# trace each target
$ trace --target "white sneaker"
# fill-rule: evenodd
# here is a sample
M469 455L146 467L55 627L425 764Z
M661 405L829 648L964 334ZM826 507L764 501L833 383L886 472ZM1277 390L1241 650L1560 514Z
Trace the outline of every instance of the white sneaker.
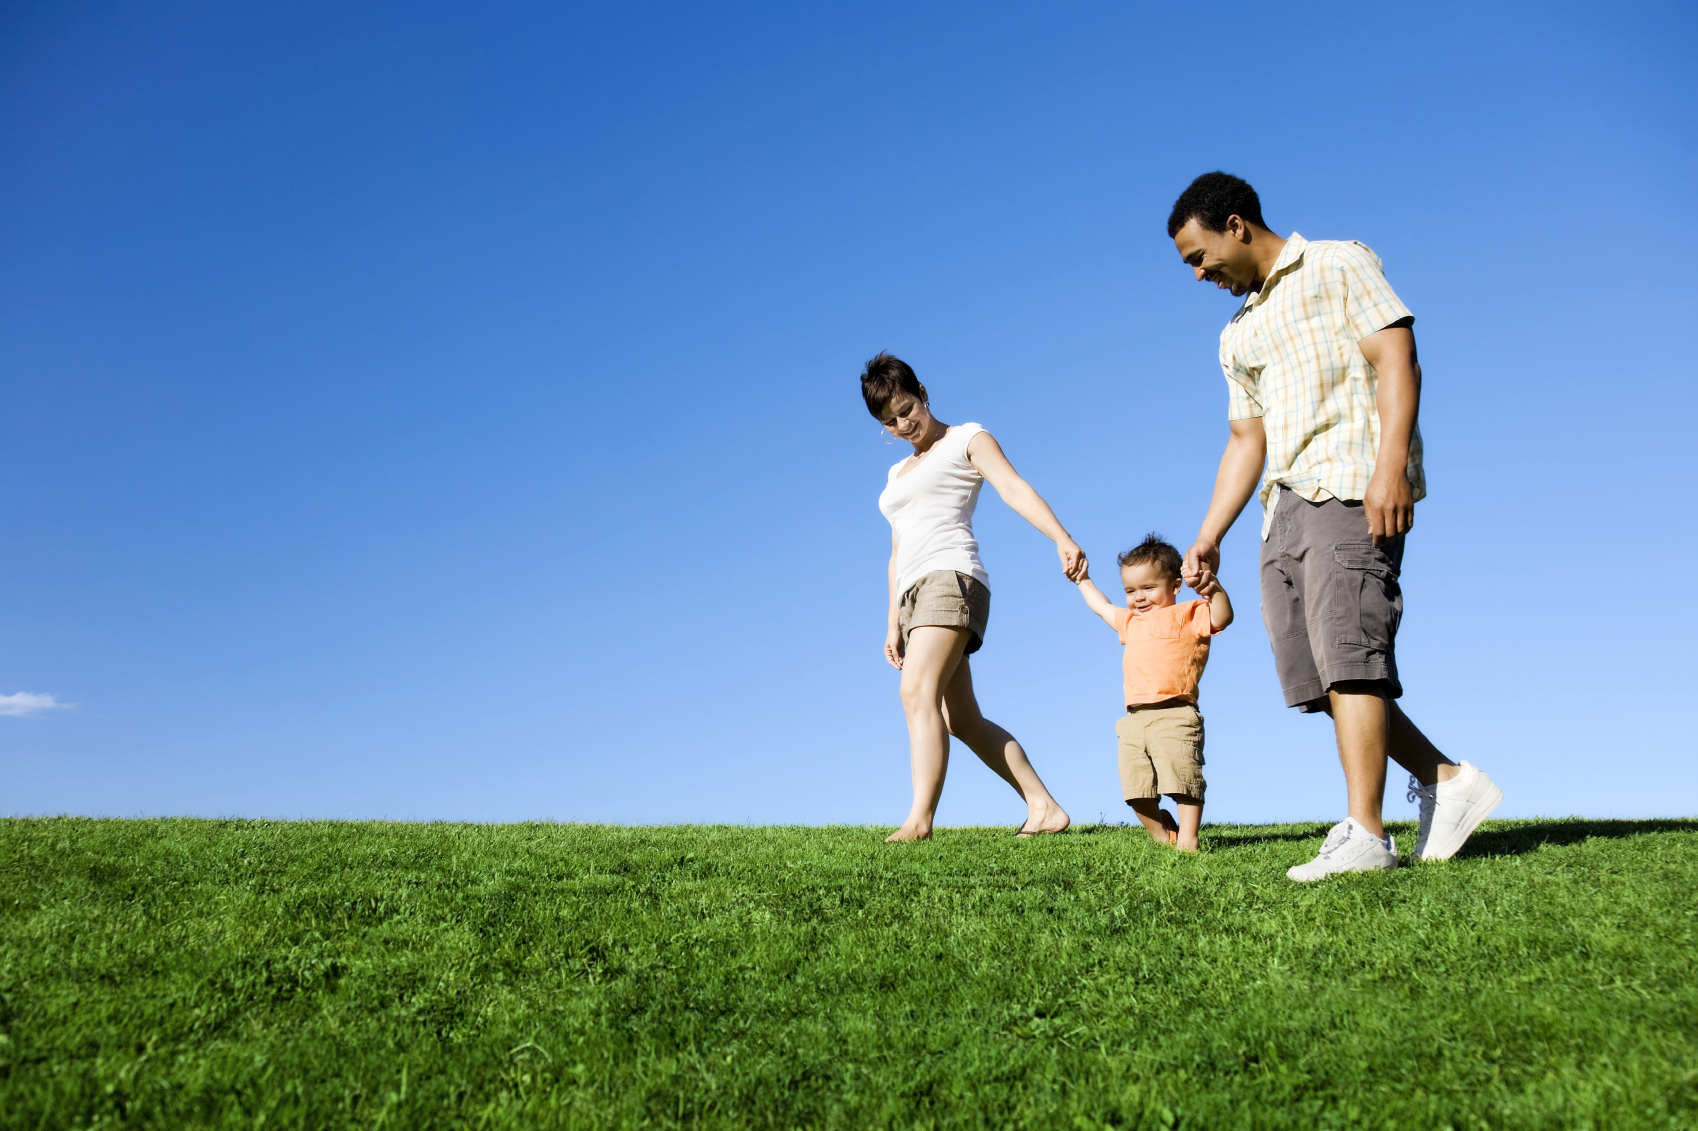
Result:
M1288 878L1300 882L1315 881L1336 873L1394 869L1398 863L1395 839L1389 836L1382 842L1351 817L1330 830L1317 856L1312 861L1288 869Z
M1448 860L1460 849L1469 837L1503 800L1503 793L1488 776L1467 761L1462 761L1459 774L1432 787L1435 798L1428 837L1417 854L1422 860Z
M1417 839L1413 853L1414 859L1422 859L1429 841L1437 797L1436 786L1424 786L1412 773L1409 778L1406 800L1419 803L1419 822Z

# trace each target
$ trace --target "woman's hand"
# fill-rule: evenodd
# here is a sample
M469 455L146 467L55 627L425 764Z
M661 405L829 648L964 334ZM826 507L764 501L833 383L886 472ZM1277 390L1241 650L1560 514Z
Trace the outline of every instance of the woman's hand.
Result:
M888 628L884 651L886 660L894 668L901 670L903 666L904 653L903 644L899 627L893 625Z
M1075 583L1088 576L1087 561L1086 556L1080 547L1064 534L1056 543L1063 570L1068 579Z

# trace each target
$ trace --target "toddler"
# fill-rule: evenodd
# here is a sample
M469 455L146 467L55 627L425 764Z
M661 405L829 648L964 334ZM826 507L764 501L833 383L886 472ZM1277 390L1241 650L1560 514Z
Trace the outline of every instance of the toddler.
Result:
M1117 724L1120 775L1125 799L1153 838L1188 852L1197 852L1204 793L1203 720L1196 707L1198 687L1208 656L1211 637L1231 624L1233 613L1228 595L1211 575L1197 590L1201 599L1176 604L1181 587L1181 554L1157 534L1152 534L1118 558L1128 608L1114 606L1086 575L1076 582L1087 605L1118 633L1125 647L1123 660L1126 713ZM1176 803L1178 820L1161 807L1159 798L1165 794Z

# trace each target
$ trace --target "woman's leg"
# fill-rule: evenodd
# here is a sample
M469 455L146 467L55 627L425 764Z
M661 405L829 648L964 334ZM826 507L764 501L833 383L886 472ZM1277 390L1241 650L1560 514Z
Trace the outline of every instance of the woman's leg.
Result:
M973 690L969 659L963 655L945 687L943 700L947 730L966 743L982 761L1012 786L1028 804L1027 818L1022 827L1022 835L1060 832L1068 827L1071 819L1048 792L1018 741L1004 729L982 716Z
M909 630L901 674L900 694L908 725L914 797L911 811L904 825L887 838L887 842L929 838L946 773L949 737L941 707L944 687L961 663L969 634L965 628L921 626Z

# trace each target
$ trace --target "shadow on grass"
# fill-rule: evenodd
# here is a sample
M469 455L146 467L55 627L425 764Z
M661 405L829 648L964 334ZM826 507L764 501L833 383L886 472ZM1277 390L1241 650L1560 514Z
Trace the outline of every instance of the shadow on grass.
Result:
M1614 839L1665 832L1698 832L1698 819L1683 818L1630 820L1570 818L1531 821L1489 822L1469 839L1460 856L1520 855L1547 845L1562 846L1577 844L1593 838ZM1251 831L1231 831L1204 829L1204 836L1214 847L1227 848L1279 842L1312 841L1325 835L1328 826L1320 823ZM1412 822L1387 821L1387 827L1402 840L1407 834L1412 845L1415 830Z
M1318 840L1324 837L1330 825L1317 823L1311 826L1285 827L1264 832L1224 832L1203 828L1203 835L1210 845L1222 848L1236 847L1268 843Z
M1611 820L1575 818L1499 824L1491 821L1470 838L1459 856L1518 855L1536 850L1547 845L1562 846L1577 844L1593 838L1614 839L1664 832L1698 832L1698 819Z

